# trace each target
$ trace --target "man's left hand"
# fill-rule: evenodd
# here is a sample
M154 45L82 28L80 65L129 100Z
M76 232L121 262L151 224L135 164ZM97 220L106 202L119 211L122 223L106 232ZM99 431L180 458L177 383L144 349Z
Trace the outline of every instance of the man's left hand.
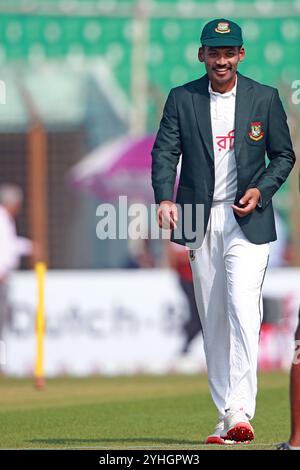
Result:
M239 200L239 203L244 207L239 207L233 204L231 206L236 214L240 216L240 217L244 217L254 211L260 199L260 191L256 188L252 188L247 190L243 197Z

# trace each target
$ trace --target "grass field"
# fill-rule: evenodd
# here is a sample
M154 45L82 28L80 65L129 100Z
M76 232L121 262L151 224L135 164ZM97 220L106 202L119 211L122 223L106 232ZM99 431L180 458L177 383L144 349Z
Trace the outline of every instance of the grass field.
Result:
M224 449L224 446L205 446L203 442L205 438L213 429L216 422L216 412L209 395L206 376L170 375L164 376L110 377L94 377L85 379L65 378L48 380L43 391L36 391L31 380L0 378L0 390L1 448L54 448L75 449L82 448L105 449ZM253 423L256 433L256 438L253 444L233 447L247 450L256 449L273 449L274 445L288 437L289 429L288 374L279 373L260 375L256 417ZM230 449L234 446L225 446Z

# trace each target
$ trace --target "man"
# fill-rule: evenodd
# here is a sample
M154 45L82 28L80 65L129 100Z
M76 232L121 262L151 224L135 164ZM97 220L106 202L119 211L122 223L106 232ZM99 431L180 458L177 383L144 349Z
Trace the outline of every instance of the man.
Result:
M31 241L23 237L18 237L16 232L15 218L21 210L23 196L20 188L14 185L8 184L4 184L0 186L0 270L0 340L3 341L3 331L8 318L9 303L8 300L8 282L11 274L17 267L21 256L31 255L33 251L33 245Z
M173 89L169 93L152 153L152 184L158 209L157 215L160 227L171 227L171 241L191 247L189 251L196 299L203 332L210 390L219 414L219 421L214 434L208 437L207 442L224 444L226 440L244 442L254 440L254 431L249 421L254 417L257 386L256 376L259 334L262 317L262 301L261 292L269 255L269 243L277 239L271 198L286 179L294 164L295 158L285 114L277 89L257 83L237 72L238 65L245 57L241 28L235 23L225 19L217 19L210 22L203 28L198 57L205 65L207 73L201 78ZM203 236L200 242L196 235L192 238L178 229L186 226L187 207L192 207L188 221L192 228L199 227L196 208L200 205L203 209ZM180 179L176 199L177 207L173 200L174 179L180 154L182 158ZM267 167L265 161L266 151L270 161Z
M290 390L291 412L291 435L289 441L278 445L277 450L300 450L300 348L300 308L299 310L299 320L295 336L296 345L294 358L291 369L290 378Z
M281 443L277 447L278 450L300 450L300 307L299 309L299 317L298 324L295 335L295 352L291 368L290 377L290 395L291 417L291 433L289 441ZM300 189L300 173L299 175L299 191Z

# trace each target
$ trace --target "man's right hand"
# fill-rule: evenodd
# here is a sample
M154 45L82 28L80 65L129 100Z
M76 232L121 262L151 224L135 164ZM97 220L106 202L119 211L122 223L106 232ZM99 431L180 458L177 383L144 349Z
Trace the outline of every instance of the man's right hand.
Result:
M158 223L160 228L168 229L172 229L177 228L177 224L176 223L178 219L178 214L177 207L175 203L171 201L165 200L166 201L161 201L157 211L157 215Z

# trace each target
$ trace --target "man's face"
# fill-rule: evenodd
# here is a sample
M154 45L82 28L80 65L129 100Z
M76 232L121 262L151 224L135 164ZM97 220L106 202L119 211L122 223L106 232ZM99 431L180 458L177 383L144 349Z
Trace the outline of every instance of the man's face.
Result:
M22 204L21 202L16 202L12 204L11 204L6 207L8 211L11 215L12 217L16 218L19 214L21 210Z
M222 85L232 80L236 73L238 64L245 57L245 51L243 47L216 47L204 46L199 48L198 55L199 61L205 63L206 70L210 81Z

